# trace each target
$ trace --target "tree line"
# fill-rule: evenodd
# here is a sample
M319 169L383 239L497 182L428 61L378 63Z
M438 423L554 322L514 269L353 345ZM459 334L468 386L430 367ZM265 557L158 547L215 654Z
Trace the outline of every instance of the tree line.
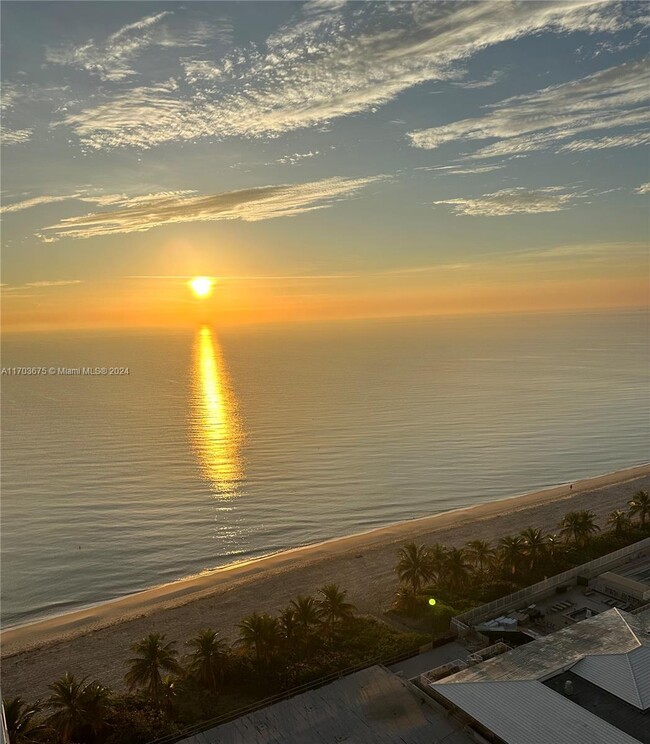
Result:
M313 595L299 595L277 615L255 612L243 618L238 626L238 638L231 644L212 628L202 629L181 648L164 634L152 633L132 645L124 679L129 694L119 694L95 680L79 679L69 672L49 686L50 696L32 705L20 697L3 700L10 744L141 744L201 720L205 720L284 690L379 656L393 655L413 648L423 642L421 635L400 633L373 619L358 616L345 591L335 584L326 584Z
M476 539L459 548L446 546L439 543L429 546L410 543L400 549L396 569L400 584L394 603L395 611L415 615L425 609L427 589L441 594L444 598L462 605L475 598L474 604L490 600L485 596L493 588L503 597L509 584L512 589L530 584L590 559L589 551L596 536L602 531L595 514L589 510L568 512L559 523L557 532L546 533L541 529L529 527L514 535L504 536L494 543L485 539ZM601 535L608 547L625 540L634 530L644 532L650 520L650 497L646 491L639 490L627 504L627 510L615 510L609 513L606 522L608 529Z

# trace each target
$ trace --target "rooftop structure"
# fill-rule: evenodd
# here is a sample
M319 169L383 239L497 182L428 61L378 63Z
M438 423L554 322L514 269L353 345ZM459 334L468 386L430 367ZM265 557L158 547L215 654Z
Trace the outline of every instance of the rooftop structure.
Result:
M645 557L618 568L601 574L594 582L594 586L607 594L612 595L625 601L639 601L646 602L650 601L650 560Z
M310 691L185 739L182 744L279 744L337 744L344 742L359 744L441 744L472 744L474 740L466 736L462 726L433 701L420 694L410 685L383 667L373 666L315 690Z
M650 537L582 565L457 616L452 621L452 625L461 637L471 626L493 640L502 638L508 642L518 643L545 634L554 632L614 608L626 611L634 610L650 601Z
M650 742L650 620L650 610L633 615L615 608L433 682L425 674L420 683L435 698L457 713L490 740L518 744L546 744L550 742L578 744L626 744L639 741ZM570 672L571 677L563 678L564 687L552 683L560 676ZM573 699L574 681L580 686L580 698Z

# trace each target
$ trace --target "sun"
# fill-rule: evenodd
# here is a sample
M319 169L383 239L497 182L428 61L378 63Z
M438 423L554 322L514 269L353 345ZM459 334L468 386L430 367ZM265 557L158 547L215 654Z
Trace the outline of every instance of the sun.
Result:
M210 295L214 283L212 279L207 277L195 277L188 282L189 286L197 298L204 298Z

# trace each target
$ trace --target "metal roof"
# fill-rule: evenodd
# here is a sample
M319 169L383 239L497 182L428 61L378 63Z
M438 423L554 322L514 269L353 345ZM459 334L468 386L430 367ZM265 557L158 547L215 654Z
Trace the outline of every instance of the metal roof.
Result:
M584 709L535 680L521 681L491 681L450 684L438 683L430 687L509 744L622 744L639 744L638 740Z
M650 708L650 646L642 645L625 654L602 655L585 657L572 667L571 671L575 674L642 710Z

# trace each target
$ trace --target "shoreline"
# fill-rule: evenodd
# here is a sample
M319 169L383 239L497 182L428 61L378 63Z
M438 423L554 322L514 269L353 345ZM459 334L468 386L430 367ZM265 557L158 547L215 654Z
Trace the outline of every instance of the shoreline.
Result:
M507 514L564 500L650 475L650 462L526 493L438 513L278 552L212 569L199 574L149 588L133 594L101 602L69 612L35 620L5 629L0 633L1 655L3 659L48 647L137 619L147 618L160 612L174 609L266 578L270 578L289 570L304 568L353 553L400 544L415 538L414 534L456 528L504 515L504 506L508 504Z

